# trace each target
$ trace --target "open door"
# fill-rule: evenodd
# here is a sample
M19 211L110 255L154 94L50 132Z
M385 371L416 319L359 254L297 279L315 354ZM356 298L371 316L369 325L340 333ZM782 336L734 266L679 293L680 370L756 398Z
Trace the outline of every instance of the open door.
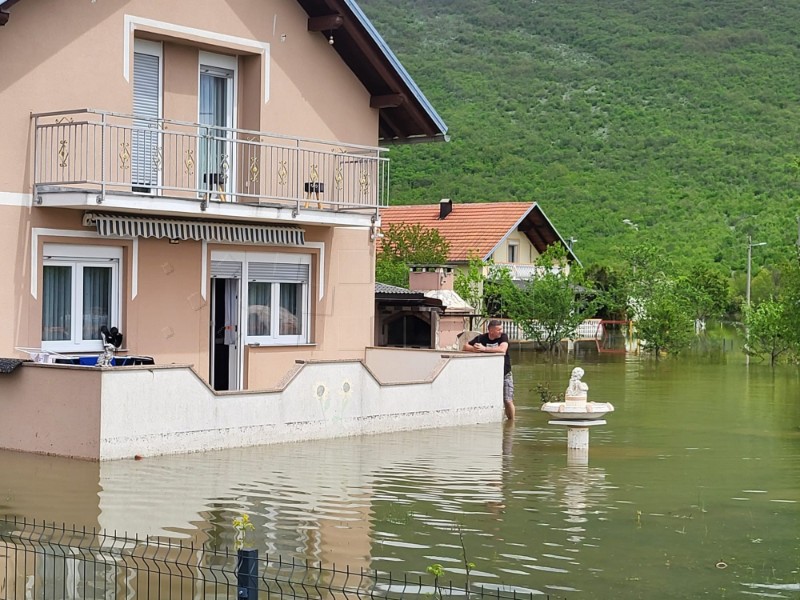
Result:
M211 301L211 340L210 381L214 390L241 390L240 373L241 349L241 338L239 328L239 316L241 277L225 276L215 276L212 272Z

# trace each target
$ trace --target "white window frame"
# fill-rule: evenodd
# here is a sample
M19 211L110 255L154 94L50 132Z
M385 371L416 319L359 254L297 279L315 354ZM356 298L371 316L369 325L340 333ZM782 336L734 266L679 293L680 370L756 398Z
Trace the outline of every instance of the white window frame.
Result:
M515 264L519 262L519 250L520 246L518 242L508 242L507 247L507 262ZM513 249L513 258L512 255L512 247Z
M86 246L67 244L45 243L43 247L42 270L42 303L44 307L44 282L43 272L44 266L72 266L71 279L71 334L69 340L51 341L41 341L42 349L57 352L99 352L103 350L102 342L98 339L84 340L82 336L83 318L83 277L79 276L82 272L84 267L107 266L111 268L111 297L109 326L120 326L122 296L121 291L121 270L123 251L121 247L101 246Z
M238 121L237 108L238 98L237 94L238 86L238 56L220 54L204 51L199 51L197 83L197 122L200 123L200 113L202 104L201 93L201 77L204 73L227 77L227 92L230 102L226 116L225 128L234 129ZM229 167L228 176L224 186L224 192L229 194L233 193L233 176L236 172L235 155L233 144L233 136L224 144L227 148L229 157ZM205 166L201 165L197 172L197 185L199 190L203 190L209 184L204 184L202 179L203 175L202 170ZM198 146L196 156L201 156L199 145L203 143L203 138L198 136ZM199 131L202 132L202 126Z
M242 325L241 329L244 333L244 344L249 345L276 346L309 344L311 328L310 299L311 265L311 255L305 254L283 253L269 253L247 252L243 267L244 283L242 294ZM308 279L301 283L301 311L302 315L301 330L298 335L280 335L279 325L280 321L279 283L298 283L294 282L271 281L266 279L250 278L250 263L277 263L300 264L308 265ZM258 282L271 283L270 328L271 335L266 336L255 336L249 335L248 327L249 299L249 286L250 282Z

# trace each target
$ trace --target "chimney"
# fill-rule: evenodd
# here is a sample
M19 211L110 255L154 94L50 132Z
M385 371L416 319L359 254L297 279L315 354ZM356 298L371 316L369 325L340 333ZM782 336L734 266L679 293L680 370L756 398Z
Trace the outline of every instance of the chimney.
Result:
M439 220L444 220L452 211L452 199L440 199L440 209Z
M425 265L415 265L411 267L409 275L409 289L413 291L420 291L425 292L435 290L453 290L454 285L454 275L452 267L445 266Z

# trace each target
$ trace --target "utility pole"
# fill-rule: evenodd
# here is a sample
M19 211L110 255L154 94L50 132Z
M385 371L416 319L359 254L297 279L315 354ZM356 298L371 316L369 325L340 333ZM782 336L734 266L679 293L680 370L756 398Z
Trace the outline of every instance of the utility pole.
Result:
M766 245L766 242L754 243L752 241L752 236L748 236L747 272L746 287L746 306L747 312L749 312L751 301L751 270L752 248L758 246L762 246ZM749 331L746 325L745 328L745 344L749 346ZM746 353L746 365L749 365L750 357L748 353ZM747 317L745 314L745 324Z

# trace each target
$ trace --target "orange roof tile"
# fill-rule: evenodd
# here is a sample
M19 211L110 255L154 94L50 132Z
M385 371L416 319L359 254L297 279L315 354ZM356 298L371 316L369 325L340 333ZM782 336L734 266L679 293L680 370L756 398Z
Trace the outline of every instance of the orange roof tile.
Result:
M381 209L381 229L385 231L391 224L419 224L430 229L435 228L450 244L448 262L467 261L473 254L485 260L504 237L524 221L530 218L531 222L527 229L537 229L536 239L527 231L529 237L541 253L548 244L561 239L558 233L552 226L536 203L518 202L494 202L492 203L453 203L452 210L443 220L439 219L440 205L414 205L392 206Z

